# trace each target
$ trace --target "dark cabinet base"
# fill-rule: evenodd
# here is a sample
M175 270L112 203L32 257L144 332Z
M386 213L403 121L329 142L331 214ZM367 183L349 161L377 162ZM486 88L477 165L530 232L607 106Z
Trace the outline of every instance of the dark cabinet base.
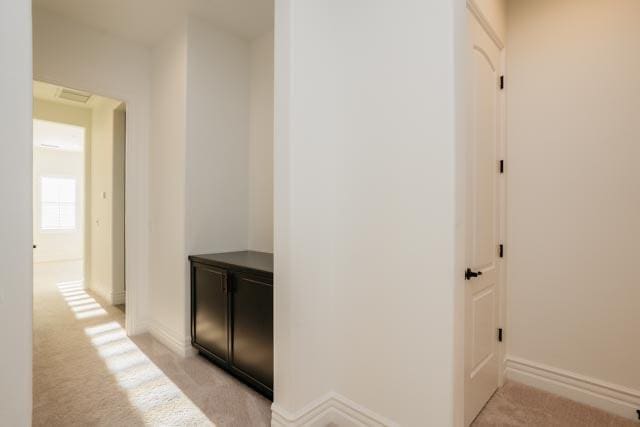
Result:
M273 390L265 386L240 370L234 368L224 361L197 344L192 344L198 351L199 355L207 359L239 380L270 400L273 401Z
M273 282L272 255L249 251L241 252L190 256L191 266L191 342L200 354L273 401Z

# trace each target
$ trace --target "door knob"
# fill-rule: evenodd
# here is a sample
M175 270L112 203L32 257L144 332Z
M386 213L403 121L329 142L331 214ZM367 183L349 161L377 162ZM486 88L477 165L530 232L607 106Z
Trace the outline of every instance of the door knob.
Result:
M465 280L471 280L471 278L474 278L482 275L483 274L481 271L475 272L470 269L470 268L467 268L466 272L465 270Z

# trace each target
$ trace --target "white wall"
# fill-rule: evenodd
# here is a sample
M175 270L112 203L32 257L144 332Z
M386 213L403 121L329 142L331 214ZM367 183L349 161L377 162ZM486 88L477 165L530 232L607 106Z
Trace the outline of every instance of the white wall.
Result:
M211 25L192 16L188 23L187 83L186 100L186 177L186 248L188 254L208 253L246 250L248 245L249 213L249 191L250 47L248 42L229 33L217 29ZM188 263L184 258L184 290L188 290L189 278ZM189 336L189 297L185 309L185 335Z
M467 23L459 9L465 6L446 1L392 3L385 1L369 1L364 9L360 1L294 1L276 1L276 73L275 220L276 376L274 412L279 423L286 419L293 425L304 406L332 390L380 415L380 422L394 421L402 425L453 425L454 413L454 292L457 275L454 269L455 216L454 157L456 130L455 113L455 34Z
M35 158L41 152L57 158L76 158L75 165L61 166L64 170L71 170L72 175L79 174L83 188L82 197L78 199L78 207L77 218L82 219L81 228L73 233L40 233L38 229L39 217L37 188L39 180L34 182L34 220L34 244L39 245L34 252L34 262L43 262L80 259L85 257L85 249L90 247L90 221L86 222L85 215L90 219L90 203L86 202L90 197L90 165L91 139L91 110L86 108L80 108L40 99L33 99L33 117L37 119L79 126L85 129L84 153L80 153L58 152L52 153L48 150L34 150L34 166L38 164ZM88 278L89 271L85 271L85 278ZM34 169L34 180L38 174ZM81 172L73 171L80 168Z
M33 202L34 244L38 245L34 252L34 262L44 262L80 260L84 259L84 213L85 209L84 196L85 190L84 185L85 171L84 152L59 150L34 147L33 166ZM56 177L73 178L76 183L76 227L72 230L41 230L41 187L42 177Z
M251 42L250 87L249 174L249 237L248 249L266 252L273 252L273 165L274 77L274 56L273 31L259 37Z
M273 100L268 56L274 54L268 38L256 40L253 51L250 43L192 16L184 25L177 28L152 50L151 232L151 280L152 332L178 352L184 353L189 346L189 285L188 254L245 250L250 247L250 199L254 204L255 249L271 250L267 228L273 221L268 215L272 187L269 176L272 160L269 152L272 141L272 130L268 115ZM250 178L256 183L254 197L250 198ZM252 52L259 75L252 75ZM250 130L254 143L250 148Z
M150 280L151 331L158 337L173 337L173 349L184 351L186 339L186 311L187 299L185 229L185 192L186 165L185 161L186 127L186 57L187 53L186 30L181 28L168 36L152 50L151 86L152 102L151 114L150 177Z
M187 131L187 225L187 249L189 253L221 252L247 249L249 213L249 125L250 113L249 102L250 50L248 42L214 27L192 16L188 24Z
M117 221L116 216L121 216L122 212L116 212L116 199L122 196L121 189L114 188L114 159L115 131L114 110L120 105L119 101L103 98L99 98L92 112L91 180L91 214L90 287L111 304L122 303L123 282L114 275L114 264L118 263L123 255L122 248L114 248L114 237L116 233L113 221Z
M508 353L511 357L610 384L616 391L625 386L636 404L640 404L640 342L637 337L640 326L637 258L640 251L640 169L637 164L640 157L640 54L640 3L634 0L607 1L601 0L514 0L509 2L507 76L508 118L508 239L507 250L509 297ZM636 417L632 404L627 410L627 416Z
M0 101L0 116L4 119L0 131L0 145L2 152L0 159L0 194L5 202L0 223L0 266L2 277L0 284L0 340L2 347L0 359L0 418L3 424L19 427L31 425L32 398L32 220L32 101L31 16L31 1L0 2L0 57L3 65L0 69L0 90L3 95Z
M149 50L130 41L121 39L72 21L44 10L34 9L33 49L34 79L87 91L125 101L127 105L127 143L126 220L128 233L126 242L127 248L126 270L128 287L127 298L136 296L137 305L127 304L127 332L133 334L144 331L149 301L147 294L147 262L149 222L148 213L148 199L149 189L147 185L148 157L148 137L150 112L149 101L149 79L150 73Z

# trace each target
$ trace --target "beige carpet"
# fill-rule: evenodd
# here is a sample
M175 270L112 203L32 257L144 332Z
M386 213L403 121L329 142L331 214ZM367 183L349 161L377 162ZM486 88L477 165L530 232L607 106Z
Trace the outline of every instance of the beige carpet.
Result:
M33 426L134 426L143 425L166 426L268 426L270 422L270 402L255 392L200 357L179 358L148 334L129 339L124 330L124 314L120 309L106 305L99 297L84 289L81 279L81 262L40 264L34 268L34 320L33 387L34 397Z
M508 381L505 386L497 391L473 423L473 427L501 426L562 427L638 427L640 424L564 398L520 384Z
M108 306L92 293L84 289L81 279L81 262L40 264L34 269L34 403L33 426L198 426L203 425L257 427L270 425L270 402L200 357L179 358L148 334L129 339L124 330L124 313L122 309ZM605 426L636 427L640 424L516 383L508 383L498 390L474 422L474 427L497 426L557 426L570 427Z

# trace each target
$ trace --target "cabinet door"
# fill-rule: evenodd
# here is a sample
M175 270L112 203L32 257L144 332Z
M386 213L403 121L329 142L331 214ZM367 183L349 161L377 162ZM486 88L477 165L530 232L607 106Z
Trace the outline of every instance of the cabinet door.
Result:
M199 345L224 361L229 360L228 329L229 320L228 309L227 274L225 270L203 265L195 264L192 268L192 339Z
M273 289L271 280L243 274L236 274L234 282L234 291L232 297L233 324L232 329L232 362L235 368L259 382L268 388L273 390Z

